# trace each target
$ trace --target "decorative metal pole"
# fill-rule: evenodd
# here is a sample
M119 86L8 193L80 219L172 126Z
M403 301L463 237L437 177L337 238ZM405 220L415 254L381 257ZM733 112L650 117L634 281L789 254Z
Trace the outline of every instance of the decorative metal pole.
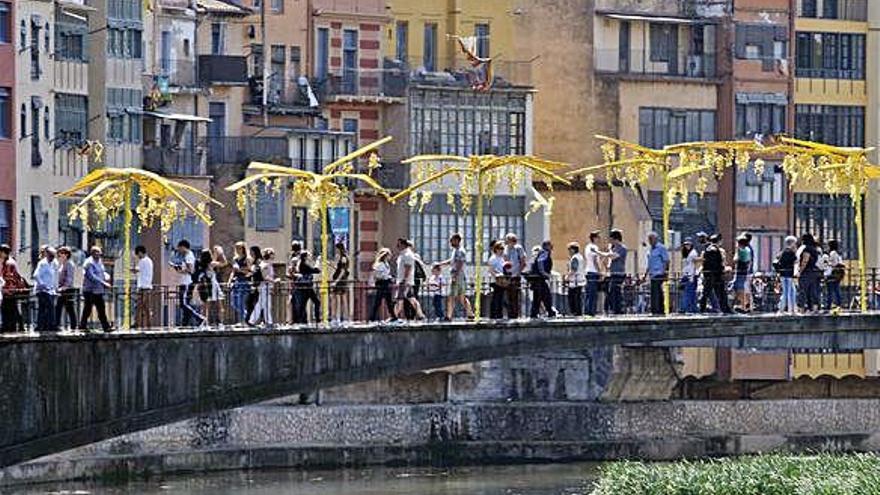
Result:
M330 266L328 258L329 229L328 208L326 200L321 199L321 220L322 224L321 241L322 246L321 261L321 285L320 289L321 295L321 301L322 321L326 326L329 322L329 275L328 271Z
M662 214L663 241L668 253L671 248L670 222L671 206L671 202L675 197L670 197L669 170L668 164L663 164L663 192L662 199L663 203ZM670 295L670 285L669 274L667 269L667 280L663 282L664 309L665 315L669 315L671 306Z
M868 307L868 296L867 277L865 253L865 246L863 216L863 201L862 197L864 178L864 164L860 163L858 167L858 177L856 185L852 186L854 195L852 196L855 209L855 221L857 232L857 236L860 277L860 308L863 313L867 311Z
M483 272L482 257L484 248L483 241L483 231L484 189L482 168L478 166L479 157L471 157L472 164L471 165L472 169L476 169L477 189L477 208L475 222L475 250L474 254L475 268L475 293L474 316L475 321L478 322L481 316L481 305Z
M133 220L131 199L132 193L132 184L130 180L126 180L124 184L124 246L122 267L124 280L123 309L123 313L122 330L129 330L131 319L131 227Z

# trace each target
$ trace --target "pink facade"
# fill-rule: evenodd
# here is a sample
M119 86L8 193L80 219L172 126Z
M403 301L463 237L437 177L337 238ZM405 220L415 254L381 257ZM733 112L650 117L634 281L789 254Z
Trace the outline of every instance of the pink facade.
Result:
M14 203L16 195L16 137L18 133L14 110L15 70L16 52L13 38L8 40L0 40L0 89L5 99L4 105L0 105L0 109L7 114L2 116L6 123L6 131L8 135L0 136L0 178L0 201L8 201L12 204L8 211L10 215L8 219L11 237L2 241L12 242L16 231L14 227L16 209ZM9 8L4 19L7 24L6 31L11 37L13 32L13 25L15 2L2 1L3 6Z

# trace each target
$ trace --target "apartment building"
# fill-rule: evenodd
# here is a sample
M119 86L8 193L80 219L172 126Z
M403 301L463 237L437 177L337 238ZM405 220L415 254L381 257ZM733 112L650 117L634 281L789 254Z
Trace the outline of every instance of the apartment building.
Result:
M86 174L94 155L89 154L87 140L89 61L86 44L89 17L94 11L82 1L58 3L30 0L16 2L17 49L14 71L17 76L14 102L19 124L17 133L16 202L19 221L18 257L24 273L30 273L37 261L39 246L44 244L69 245L75 249L81 248L85 240L82 226L69 221L67 211L72 201L56 198L54 194L69 188Z
M16 87L16 45L13 39L13 29L16 17L15 11L17 2L7 1L0 1L0 174L7 178L0 184L0 242L15 245L16 229L16 168L16 158L17 146L15 140L18 132L13 111Z

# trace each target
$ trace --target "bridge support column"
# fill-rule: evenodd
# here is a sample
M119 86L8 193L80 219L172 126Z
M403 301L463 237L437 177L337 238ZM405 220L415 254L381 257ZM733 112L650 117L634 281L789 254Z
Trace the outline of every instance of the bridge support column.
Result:
M654 400L666 400L671 398L673 390L678 382L678 376L675 369L675 348L622 347L616 346L614 350L613 365L610 381L601 397L601 401L612 402Z

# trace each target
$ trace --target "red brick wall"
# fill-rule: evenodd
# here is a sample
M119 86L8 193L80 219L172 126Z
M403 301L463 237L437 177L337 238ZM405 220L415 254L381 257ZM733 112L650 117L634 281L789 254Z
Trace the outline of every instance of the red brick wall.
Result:
M14 95L16 75L15 70L15 43L0 44L0 86L8 91L10 102L9 106L11 115L7 116L10 120L10 137L6 139L0 139L0 175L3 179L0 183L0 200L8 200L14 202L16 195L16 142L15 138L18 134L16 113L14 107ZM13 240L16 236L18 230L14 224L18 217L16 206L13 202L12 216L13 230ZM10 18L15 19L15 1L6 2L11 9ZM18 31L13 24L11 33L13 38Z

